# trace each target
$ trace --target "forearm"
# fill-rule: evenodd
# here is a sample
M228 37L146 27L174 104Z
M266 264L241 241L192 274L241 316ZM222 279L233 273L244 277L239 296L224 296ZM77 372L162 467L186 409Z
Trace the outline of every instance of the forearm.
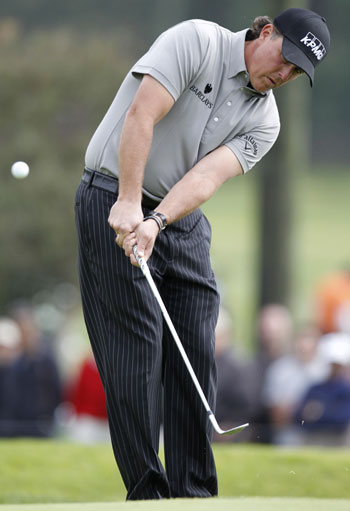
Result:
M156 210L164 214L168 223L172 223L186 216L203 204L215 193L218 188L212 180L193 169L185 175L183 179L176 184L162 201Z
M224 182L229 179L242 173L242 169L237 158L227 147L223 146L208 155L197 163L169 192L156 209L158 211L165 215L168 223L172 223L189 214L212 197Z
M153 132L153 123L151 119L145 116L139 116L136 111L130 110L126 117L121 135L119 150L119 189L118 200L133 203L141 203L142 189L144 170L152 142Z

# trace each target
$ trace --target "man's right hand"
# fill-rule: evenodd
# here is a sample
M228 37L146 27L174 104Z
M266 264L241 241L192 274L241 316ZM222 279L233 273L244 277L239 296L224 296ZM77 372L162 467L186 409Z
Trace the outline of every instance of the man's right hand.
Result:
M140 257L142 257L147 261L152 253L155 241L159 233L159 228L156 222L152 220L148 220L143 222L137 227L136 231L131 233L124 237L123 248L127 257L130 257L130 262L135 266L139 266L133 253L133 248L136 244L138 248L138 253Z
M109 224L116 234L116 242L120 248L124 250L126 256L129 257L132 265L139 266L133 254L132 249L134 245L138 245L139 252L147 261L152 253L155 241L159 232L158 224L152 220L143 221L144 217L141 207L126 201L117 200L117 202L112 206L108 220Z
M141 204L136 204L133 202L117 200L111 208L108 220L109 225L116 232L116 242L119 247L123 248L125 238L136 231L137 227L142 224L144 216L142 211Z
M135 240L132 241L126 249L126 254L130 256L131 263L138 266L137 262L132 252L132 248L135 243L138 247L138 253L147 261L151 255L153 250L154 244L159 233L159 228L157 223L153 219L149 219L141 223L138 227L135 233Z

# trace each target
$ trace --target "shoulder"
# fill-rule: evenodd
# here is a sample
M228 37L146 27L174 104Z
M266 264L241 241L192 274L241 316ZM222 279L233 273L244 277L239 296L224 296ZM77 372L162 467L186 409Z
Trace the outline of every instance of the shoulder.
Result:
M216 32L224 29L214 22L200 19L189 19L191 20L186 20L174 26L184 29L194 30L198 33L206 34L212 32Z
M200 19L189 19L191 20L186 20L170 28L160 35L171 33L176 34L181 34L183 37L191 39L199 40L201 44L206 46L210 42L226 36L232 35L232 32L217 24L217 23Z
M269 111L269 115L271 116L271 120L273 119L279 126L280 122L280 118L277 104L273 91L271 90L267 95L263 104L267 111Z

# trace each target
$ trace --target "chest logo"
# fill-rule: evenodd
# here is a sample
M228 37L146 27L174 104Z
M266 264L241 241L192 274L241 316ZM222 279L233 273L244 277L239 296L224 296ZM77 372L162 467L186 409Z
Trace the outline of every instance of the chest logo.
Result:
M200 90L194 85L193 85L188 89L195 94L195 95L207 108L212 109L213 105L213 103L209 101L209 99L204 94L209 92L208 89L208 85L210 88L210 92L212 89L211 84L207 84L205 88L205 93L204 93Z
M205 88L204 93L207 94L211 92L212 90L212 85L209 83L208 83Z

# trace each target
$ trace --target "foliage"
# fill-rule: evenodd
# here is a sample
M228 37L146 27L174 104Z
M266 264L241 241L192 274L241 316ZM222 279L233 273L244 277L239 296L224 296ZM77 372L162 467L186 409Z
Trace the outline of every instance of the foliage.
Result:
M2 114L0 128L1 150L0 235L2 242L0 257L0 304L14 297L29 296L36 291L62 281L75 281L76 248L73 211L75 190L82 173L85 149L93 131L113 98L126 70L126 51L117 36L110 36L107 41L75 34L71 31L58 30L51 33L37 32L30 36L15 35L7 44L1 60L0 106ZM32 169L26 180L15 180L10 173L11 164L17 160L27 161Z
M126 72L145 47L145 38L150 42L159 30L183 17L210 17L213 12L208 3L190 2L187 11L186 2L180 2L181 8L174 18L167 2L150 3L144 12L136 0L129 4L106 1L96 18L97 2L84 0L85 10L81 9L81 2L59 4L53 9L51 1L37 0L25 2L2 1L3 17L0 21L0 40L2 48L0 94L1 119L0 124L1 161L0 216L0 236L2 247L0 254L0 311L11 300L20 296L30 297L35 293L63 281L76 282L76 242L73 210L75 189L82 172L85 150L91 136L114 96ZM237 319L251 325L256 291L256 217L255 175L261 170L257 167L252 174L224 187L205 209L213 225L213 255L219 278L225 281L229 304ZM297 233L302 229L302 237L298 239L303 246L296 245L295 281L303 287L300 295L298 286L294 291L299 307L304 310L308 286L314 282L316 267L321 273L337 263L346 251L346 189L349 179L336 171L336 165L331 166L331 180L318 173L299 180L295 205L306 213L295 228ZM233 25L234 29L248 25L259 6L253 2L243 10L233 11L241 4L224 2L213 19L223 23L223 11L230 8L231 18L226 18L226 25ZM30 176L22 181L13 179L9 173L12 162L25 159L31 166ZM331 104L335 97L327 95L327 106L315 109L319 126L323 127L322 116L325 108L335 111ZM334 240L333 244L320 243L326 221ZM93 29L76 30L78 19L84 19ZM109 29L103 32L101 19L105 20L108 13L112 14ZM326 203L329 209L321 207L318 216L313 214L314 205ZM317 261L322 259L323 264L313 265L314 259L306 259L312 249ZM319 141L319 146L331 149L328 139ZM339 22L333 11L329 13L331 22ZM329 194L333 198L339 193L330 210ZM319 105L321 90L317 86L315 90ZM335 37L341 49L341 33ZM339 80L336 87L345 84L347 80ZM62 17L56 17L57 9L62 11ZM57 20L55 29L49 21ZM322 1L322 8L326 9L328 4ZM301 247L303 256L297 259ZM114 23L118 30L110 30ZM319 243L313 243L315 235ZM321 196L315 192L322 189ZM333 236L342 231L342 236Z

